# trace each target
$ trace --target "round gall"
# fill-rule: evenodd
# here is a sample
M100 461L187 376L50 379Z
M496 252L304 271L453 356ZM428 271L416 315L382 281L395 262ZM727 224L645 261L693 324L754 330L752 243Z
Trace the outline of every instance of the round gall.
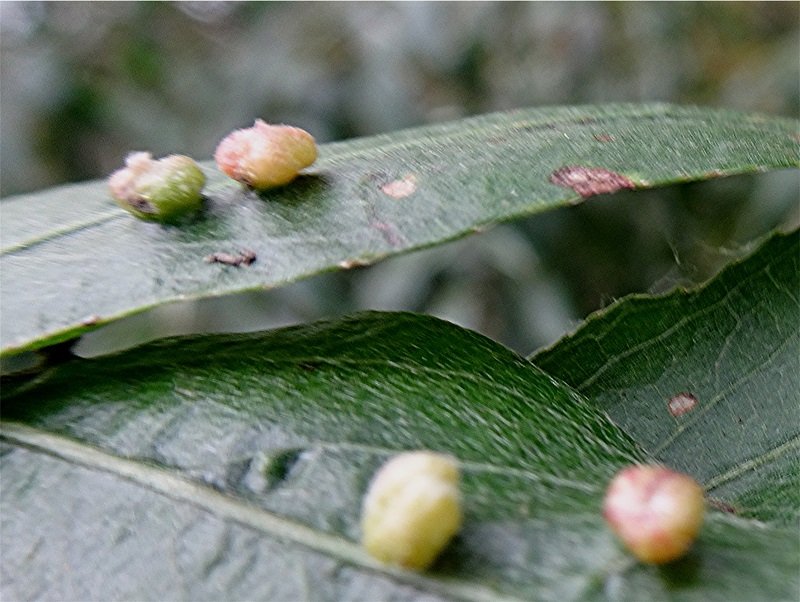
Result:
M270 125L258 118L253 127L234 131L220 142L215 152L215 160L219 168L231 178L257 190L263 190L287 184L296 178L301 170L311 165L317 159L317 150L314 138L306 130L286 125Z
M400 454L389 461L375 474L363 502L362 517L362 541L368 552L380 561L420 571L430 566L461 527L462 515L459 484L460 478L456 460L450 456L421 451Z
M612 529L636 557L645 563L660 564L672 561L684 555L692 545L702 524L705 509L703 488L691 477L660 466L632 466L619 472L609 485L604 502L603 514Z
M135 152L126 157L126 166L114 172L109 178L109 187L112 197L120 206L141 219L168 222L198 210L202 204L202 189L205 183L205 176L195 161L184 155L171 155L156 161L148 152Z

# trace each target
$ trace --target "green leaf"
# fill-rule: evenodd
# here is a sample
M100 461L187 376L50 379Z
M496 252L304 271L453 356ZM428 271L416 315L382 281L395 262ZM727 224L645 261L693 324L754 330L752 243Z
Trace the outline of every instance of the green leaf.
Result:
M645 459L634 444L593 405L512 352L480 336L433 318L404 314L366 314L343 320L251 335L195 337L163 341L97 360L72 360L28 383L4 400L2 426L3 598L135 599L528 600L672 599L701 600L789 599L796 593L798 552L791 532L714 512L689 557L666 568L645 567L630 560L606 528L599 511L605 483L620 466ZM461 460L466 518L464 530L430 572L420 575L380 566L358 547L360 501L373 471L395 451L420 448L451 452Z
M594 181L581 171L571 176L585 179L581 192L609 191L622 184L642 187L799 165L796 120L665 105L616 105L596 107L536 109L497 114L320 147L320 159L306 175L285 188L258 195L243 191L208 163L204 168L208 177L206 213L182 227L166 227L137 220L113 205L104 182L73 185L3 201L0 302L3 307L0 337L4 356L66 341L112 320L171 301L279 286L324 271L371 263L388 256L459 237L501 221L578 202L582 197L566 185L570 176L558 170L568 166L596 169ZM216 252L238 253L246 248L258 255L253 265L236 267L204 262L204 258ZM562 186L550 182L559 173Z
M538 366L569 384L591 400L655 457L702 480L710 495L735 514L795 526L800 515L800 321L800 241L797 233L774 236L747 260L729 267L703 288L691 291L677 290L662 297L630 297L593 316L576 333L532 358ZM670 411L670 400L681 394L691 394L697 404L683 413Z

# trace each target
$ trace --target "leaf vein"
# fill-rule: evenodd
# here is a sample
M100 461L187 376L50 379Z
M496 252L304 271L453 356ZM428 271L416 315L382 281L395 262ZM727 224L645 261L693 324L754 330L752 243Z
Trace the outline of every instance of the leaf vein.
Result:
M671 447L689 428L697 423L719 403L723 402L727 397L730 392L735 390L755 376L763 374L764 368L793 341L798 337L789 336L780 344L774 347L764 359L763 364L755 365L747 372L735 380L727 387L708 401L701 410L693 413L692 417L683 423L653 451L653 455L658 456Z
M796 435L780 445L776 446L762 454L756 456L745 462L741 463L727 471L709 479L704 486L707 491L711 491L739 477L760 467L769 462L777 459L795 450L800 450L800 435Z
M240 500L172 473L162 468L114 455L81 442L16 423L4 422L0 428L0 438L23 447L58 458L69 463L110 474L180 502L191 504L218 517L238 523L278 539L287 540L366 570L376 572L423 589L467 601L482 602L498 601L523 602L517 598L507 596L481 584L422 575L385 565L374 560L357 544L340 537L326 533L245 503Z

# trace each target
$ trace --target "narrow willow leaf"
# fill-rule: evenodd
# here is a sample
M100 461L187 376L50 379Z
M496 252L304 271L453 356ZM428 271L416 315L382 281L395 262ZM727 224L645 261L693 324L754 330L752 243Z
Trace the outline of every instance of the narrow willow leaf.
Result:
M718 506L736 514L796 526L800 511L800 335L800 237L795 233L774 236L747 260L729 267L704 287L691 291L678 290L661 297L630 297L593 316L576 333L532 358L536 364L583 393L659 460L699 477Z
M245 191L207 163L206 213L194 221L175 228L141 222L115 207L104 182L71 185L2 201L0 268L4 284L0 289L2 354L7 355L68 340L108 322L171 301L278 286L325 271L373 263L381 258L454 239L498 222L579 202L587 195L631 187L646 187L798 165L797 121L716 110L654 105L614 105L514 111L322 146L318 162L292 185L258 195ZM203 261L216 253L256 259L237 267Z
M405 314L366 314L343 320L251 335L194 337L162 341L101 359L68 362L4 400L2 426L2 593L4 598L253 599L542 600L668 599L678 595L687 600L787 599L796 591L798 554L792 533L715 512L692 553L679 564L660 570L633 563L606 527L599 511L606 482L621 466L645 459L635 444L591 404L514 353L478 335L432 318ZM367 557L358 545L360 500L375 469L397 451L421 448L450 453L459 459L463 476L465 527L432 570L421 575L383 567Z

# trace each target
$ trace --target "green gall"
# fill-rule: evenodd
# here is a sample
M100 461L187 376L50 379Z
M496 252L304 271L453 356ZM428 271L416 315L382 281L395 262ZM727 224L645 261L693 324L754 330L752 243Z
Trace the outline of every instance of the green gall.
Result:
M113 198L120 206L141 219L165 222L171 222L200 209L202 202L202 189L205 183L205 176L196 162L187 156L173 155L155 161L148 152L135 152L126 157L126 167L116 171L109 177L109 187Z
M610 483L604 502L603 514L612 529L637 559L650 564L663 564L677 559L684 555L692 545L703 522L705 507L703 489L693 478L661 466L633 466L620 471Z
M300 170L313 164L317 157L317 150L314 138L306 130L286 125L271 125L257 118L253 127L234 131L220 142L215 152L215 160L219 168L231 178L257 190L263 190L288 184L299 175Z
M379 561L421 571L430 566L460 528L462 523L461 497L459 487L460 477L456 460L449 456L425 451L402 453L389 461L375 474L363 502L362 515L362 542L367 551Z

